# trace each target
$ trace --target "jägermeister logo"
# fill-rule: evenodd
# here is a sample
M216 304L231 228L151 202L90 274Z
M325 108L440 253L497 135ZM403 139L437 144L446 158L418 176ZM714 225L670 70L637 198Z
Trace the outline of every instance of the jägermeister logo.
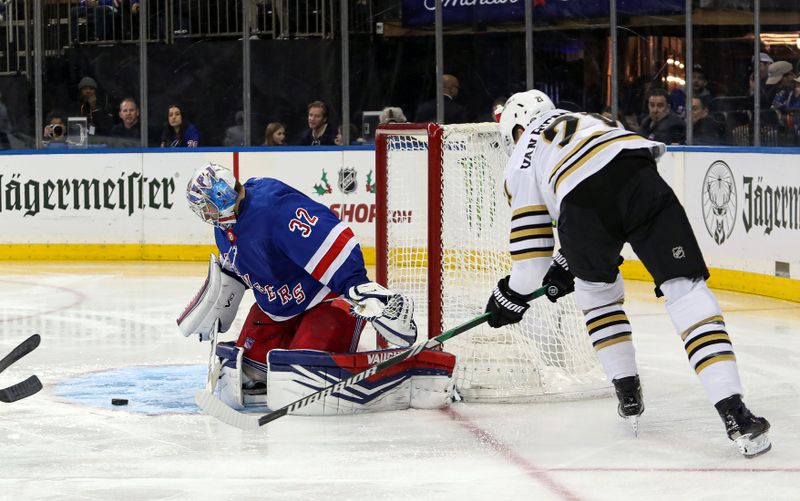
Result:
M151 209L172 209L175 185L173 177L153 178L144 176L138 172L123 173L117 178L102 179L88 178L67 178L40 180L23 178L22 174L0 175L0 212L22 212L24 216L35 216L43 211L104 211L115 210L126 211L129 217L137 210Z

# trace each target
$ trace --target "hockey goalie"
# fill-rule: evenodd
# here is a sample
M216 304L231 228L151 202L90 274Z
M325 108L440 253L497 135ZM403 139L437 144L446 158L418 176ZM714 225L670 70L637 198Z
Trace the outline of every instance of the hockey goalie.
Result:
M369 322L388 343L400 349L412 345L417 339L413 300L369 280L360 247L352 230L340 221L328 208L274 178L253 178L241 185L228 168L209 163L195 172L187 187L187 199L192 210L204 221L213 225L219 257L211 256L206 282L176 322L184 336L199 335L201 340L216 340L216 334L229 330L246 290L251 289L256 299L235 342L217 343L209 370L209 386L225 404L237 409L258 405L278 408L364 370L394 355L398 349L356 352L365 322ZM294 412L298 414L330 415L413 408L435 408L447 405L453 392L454 355L439 351L424 351L417 356Z

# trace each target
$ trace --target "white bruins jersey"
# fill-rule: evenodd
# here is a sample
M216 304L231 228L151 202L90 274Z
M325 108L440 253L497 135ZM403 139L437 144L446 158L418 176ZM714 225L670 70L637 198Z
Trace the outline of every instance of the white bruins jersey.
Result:
M565 196L584 180L604 167L623 150L647 148L651 150L656 160L665 152L665 144L648 140L623 128L620 124L597 114L579 113L556 109L542 114L525 130L512 153L505 170L505 189L512 211L510 243L511 256L515 267L522 262L536 258L546 258L533 267L543 275L553 253L555 243L552 222L558 219L561 202ZM531 286L515 288L513 283L519 274L512 273L512 289L522 293L532 291Z

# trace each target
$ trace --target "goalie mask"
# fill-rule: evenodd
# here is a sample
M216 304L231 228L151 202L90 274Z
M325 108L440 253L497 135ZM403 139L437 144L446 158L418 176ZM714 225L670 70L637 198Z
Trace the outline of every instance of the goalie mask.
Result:
M514 132L515 127L519 126L525 129L540 115L544 112L555 109L554 105L550 98L542 92L537 90L531 90L514 94L509 99L504 106L499 123L500 131L505 143L509 156L515 147Z
M235 188L236 182L233 172L219 165L212 163L208 163L196 171L188 183L186 196L191 208L202 220L218 227L223 228L236 222L236 217L234 209L238 195Z

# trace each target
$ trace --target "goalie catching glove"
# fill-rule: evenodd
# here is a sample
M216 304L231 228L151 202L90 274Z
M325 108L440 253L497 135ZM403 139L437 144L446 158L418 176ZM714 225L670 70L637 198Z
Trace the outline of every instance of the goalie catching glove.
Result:
M345 295L351 306L350 310L355 316L370 321L377 332L393 345L400 347L408 347L416 341L417 335L417 327L413 318L414 310L414 303L410 297L395 293L374 282L369 282L349 288Z
M549 300L554 303L560 298L574 291L574 275L569 271L569 267L567 261L559 251L554 256L551 264L542 281L542 285L546 287L546 295Z

